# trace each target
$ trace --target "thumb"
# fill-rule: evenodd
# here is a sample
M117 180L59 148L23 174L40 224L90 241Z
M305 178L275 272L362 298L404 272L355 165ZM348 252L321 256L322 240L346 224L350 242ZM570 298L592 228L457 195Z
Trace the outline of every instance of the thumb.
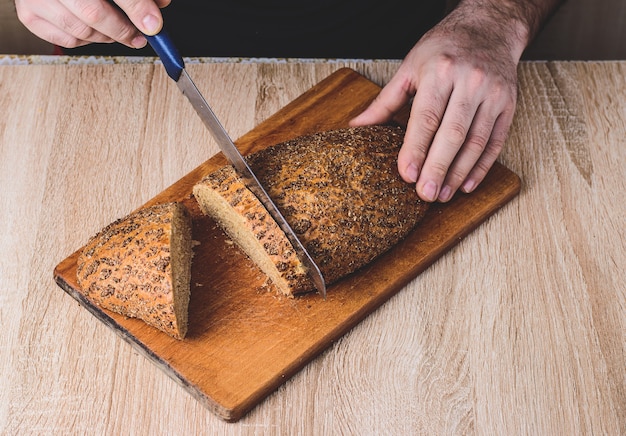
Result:
M408 103L413 94L412 87L402 83L396 74L392 79L381 91L368 107L360 114L351 120L350 119L349 125L354 127L359 126L377 124L383 123L388 121L402 108Z

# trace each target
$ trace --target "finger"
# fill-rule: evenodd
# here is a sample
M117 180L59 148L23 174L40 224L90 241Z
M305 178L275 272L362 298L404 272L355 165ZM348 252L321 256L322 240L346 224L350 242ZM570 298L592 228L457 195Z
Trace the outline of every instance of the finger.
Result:
M470 193L482 182L500 154L504 146L513 118L514 110L509 110L501 114L496 121L490 138L483 153L470 172L461 187L461 190L466 193Z
M398 156L398 170L405 181L412 183L417 181L423 165L437 131L441 124L452 89L452 83L436 86L435 79L426 78L420 85L415 96L407 126L404 141Z
M162 29L163 24L162 15L160 11L160 4L155 3L153 0L116 0L117 5L121 8L135 26L143 33L147 35L154 35ZM164 2L164 6L170 3L169 2Z
M91 41L91 34L102 34L113 40L131 47L139 47L145 45L140 33L125 15L106 1L102 0L60 0L69 13L64 15L64 20L60 22L54 18L50 19L51 23L59 22L59 27L68 33L79 39Z
M416 185L418 194L424 201L435 201L438 197L444 180L449 168L465 140L478 106L474 100L468 98L468 94L461 90L457 92L453 91L448 105L445 109L445 113L426 157ZM478 102L482 97L477 94Z
M36 14L27 8L23 8L21 2L17 2L16 7L20 21L34 34L43 39L56 45L69 48L85 45L91 42L112 42L111 38L96 31L85 24L60 3L54 3L44 2L36 8Z
M350 126L359 126L383 123L389 121L397 111L407 104L414 94L414 89L409 79L405 78L400 74L396 74L391 80L381 91L366 110L350 121Z
M69 48L73 48L86 45L93 41L90 41L79 39L63 31L57 27L44 20L39 19L31 22L33 27L28 27L31 32L40 38L53 44L62 47ZM110 42L111 40L102 35L102 42Z
M466 137L464 142L449 168L438 197L438 201L443 202L449 201L461 185L466 179L468 175L482 156L492 133L498 114L493 115L488 111L486 103L479 106Z

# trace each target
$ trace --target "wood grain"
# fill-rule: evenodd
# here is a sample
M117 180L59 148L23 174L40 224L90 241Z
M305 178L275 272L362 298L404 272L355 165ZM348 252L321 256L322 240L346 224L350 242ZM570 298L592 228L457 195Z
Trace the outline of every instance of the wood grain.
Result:
M329 288L329 297L325 300L314 294L291 299L283 297L252 262L228 240L212 219L203 216L191 194L193 185L226 163L220 153L152 199L149 204L171 201L182 201L192 213L194 239L201 243L194 251L188 337L183 341L177 341L135 319L129 319L99 308L81 294L76 281L77 252L60 263L53 273L57 283L99 319L117 332L220 417L228 421L236 421L311 360L403 287L412 279L515 196L520 191L520 179L499 163L492 170L483 188L468 196L461 196L448 204L432 208L416 230L398 245L371 264ZM236 142L244 155L300 135L347 126L348 121L363 110L381 89L351 69L340 69L249 132Z
M287 381L236 423L224 423L151 362L141 355L58 288L50 276L53 268L101 227L153 198L218 152L187 103L157 64L0 66L0 74L0 209L3 230L0 241L0 434L194 434L625 434L626 294L625 204L618 195L626 190L626 63L543 62L520 65L520 92L515 120L500 162L521 176L523 184L519 195ZM239 138L327 76L347 65L381 85L390 79L398 62L334 62L212 63L189 65L191 74L233 136Z

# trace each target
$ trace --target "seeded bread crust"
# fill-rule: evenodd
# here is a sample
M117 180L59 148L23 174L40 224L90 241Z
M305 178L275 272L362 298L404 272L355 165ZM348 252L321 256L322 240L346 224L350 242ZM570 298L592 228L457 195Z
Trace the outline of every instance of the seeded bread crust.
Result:
M399 127L381 126L368 126L328 131L300 137L276 145L251 155L246 159L254 172L320 269L327 283L331 284L368 263L400 241L412 230L426 212L428 205L420 200L413 186L402 181L397 171L397 156L405 131ZM194 187L194 194L203 212L211 216L285 294L293 295L315 290L287 238L259 201L247 188L231 166L226 166L206 177Z
M192 256L191 217L185 206L179 203L166 203L142 209L112 223L103 229L88 242L78 258L77 279L83 294L94 303L101 307L126 316L137 318L177 339L183 339L187 332Z

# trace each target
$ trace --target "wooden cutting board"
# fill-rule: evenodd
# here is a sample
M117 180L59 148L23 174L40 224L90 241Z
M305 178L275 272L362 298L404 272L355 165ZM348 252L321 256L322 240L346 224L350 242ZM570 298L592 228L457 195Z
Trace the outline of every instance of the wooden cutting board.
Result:
M135 319L129 319L99 308L83 297L77 290L76 271L77 251L55 267L54 275L56 282L99 320L111 328L191 393L198 400L224 420L236 421L350 329L387 300L517 194L521 185L519 177L497 162L479 189L470 195L457 195L449 204L433 206L419 225L406 239L372 263L349 277L329 287L327 301L315 294L294 298L280 296L257 267L230 241L212 220L202 215L191 195L193 185L204 176L225 164L225 159L219 153L151 200L148 204L177 200L183 202L192 210L194 239L200 242L193 259L188 339L177 341ZM237 141L240 150L245 154L302 134L347 126L348 120L363 110L381 89L351 69L343 69L334 73Z

